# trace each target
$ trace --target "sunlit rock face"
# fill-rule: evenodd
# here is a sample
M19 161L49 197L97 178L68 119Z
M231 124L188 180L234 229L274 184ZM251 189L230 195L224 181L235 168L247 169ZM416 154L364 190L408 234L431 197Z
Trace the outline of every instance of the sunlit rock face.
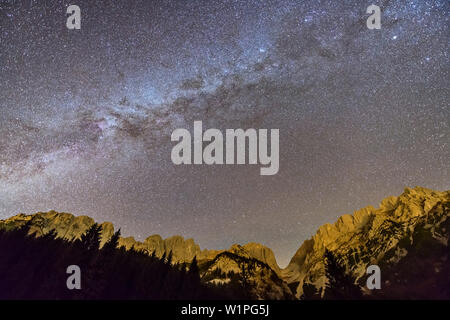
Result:
M59 237L69 240L80 239L81 235L87 231L87 229L93 225L95 221L91 217L85 216L75 216L69 213L63 213L52 211L47 212L40 212L31 215L19 214L13 217L4 220L0 220L0 227L9 228L13 228L21 226L28 222L30 223L30 234L34 234L37 236L41 236L53 230L55 231ZM102 230L101 241L101 246L111 237L114 232L114 227L112 223L108 222L101 223Z
M413 234L417 228L426 228L430 230L433 237L447 244L449 239L442 236L442 224L449 218L450 191L438 192L420 187L412 188L406 188L403 194L398 197L390 197L383 200L377 210L370 206L357 211L352 215L344 215L338 219L336 223L323 225L311 239L304 242L298 250L286 268L281 271L282 278L290 284L296 284L297 288L295 293L298 298L303 294L302 288L305 283L312 284L321 290L326 282L323 257L326 248L335 253L346 267L348 271L353 273L357 279L362 277L365 273L367 266L389 258L392 261L399 260L406 254L402 247L406 243L412 244Z
M201 250L198 244L195 243L193 239L185 239L181 236L177 235L164 239L159 235L151 235L142 242L137 241L132 237L122 238L118 241L120 246L124 245L126 249L134 248L140 250L144 250L151 254L154 252L157 257L161 257L165 254L167 256L172 252L172 261L175 263L191 262L195 256L199 260L212 259L219 251L205 249Z
M75 216L69 213L61 213L53 211L47 212L40 212L30 215L20 214L4 220L0 220L0 227L7 228L16 228L30 221L30 233L37 236L41 236L55 229L58 236L67 240L80 239L81 235L87 231L94 223L94 219L87 216ZM201 261L214 259L218 253L224 252L226 250L201 250L199 245L195 243L193 239L185 239L181 236L177 235L164 239L159 235L151 235L142 242L136 240L132 237L121 237L119 240L119 246L123 246L128 250L134 247L136 250L143 250L150 254L154 252L157 257L167 256L172 252L172 261L175 263L191 262L194 257ZM233 245L228 251L247 257L255 258L269 265L275 272L279 273L280 269L277 264L275 257L271 249L260 244L254 243L249 243L242 247L239 245ZM107 222L102 223L101 247L113 234L114 230L113 223Z
M30 234L41 236L53 230L57 232L57 236L69 240L78 239L96 222L91 217L85 216L75 216L69 213L61 213L53 211L47 212L40 212L30 215L20 214L4 220L0 220L0 227L7 228L14 228L22 226L26 223L30 221ZM132 237L119 238L119 246L123 246L127 249L133 248L140 250L145 250L151 255L154 251L156 256L160 257L165 253L167 257L171 251L173 255L173 262L190 262L196 255L198 260L205 259L210 259L214 258L218 251L206 250L200 250L199 245L195 243L193 239L185 239L180 236L174 236L163 240L160 235L151 235L142 242L137 241ZM101 246L113 235L114 231L113 223L107 222L100 224L102 228L101 237Z
M211 250L203 249L191 239L186 239L178 235L164 239L159 235L151 235L141 242L131 237L119 238L119 244L128 250L132 248L160 257L172 255L172 263L186 263L188 268L191 261L196 257L203 281L218 284L247 281L253 296L262 299L284 299L293 297L301 298L304 284L314 285L321 294L327 281L324 272L324 257L325 249L332 251L348 272L353 274L357 282L363 279L368 265L384 263L396 264L408 257L408 252L412 247L416 251L418 236L424 234L437 243L448 247L449 241L450 191L439 192L420 187L405 189L404 193L397 197L388 197L382 201L378 209L370 206L342 216L335 223L322 225L313 237L303 242L286 268L280 269L271 249L259 243L235 244L226 250ZM39 237L55 229L57 236L70 240L80 238L95 221L89 217L49 211L30 215L20 214L4 220L0 220L0 228L7 229L17 228L29 223L30 233ZM101 226L101 247L114 234L114 225L105 221ZM434 267L431 255L429 265ZM435 265L438 271L441 266Z
M202 277L205 282L220 284L227 284L236 281L241 285L245 283L244 285L254 298L261 299L289 299L293 298L292 293L286 282L281 279L271 266L257 258L251 256L249 251L244 247L248 246L233 245L230 249L220 253L212 260L203 264L202 273ZM267 253L266 248L258 248L259 254L263 252ZM249 244L252 249L262 245L254 244Z

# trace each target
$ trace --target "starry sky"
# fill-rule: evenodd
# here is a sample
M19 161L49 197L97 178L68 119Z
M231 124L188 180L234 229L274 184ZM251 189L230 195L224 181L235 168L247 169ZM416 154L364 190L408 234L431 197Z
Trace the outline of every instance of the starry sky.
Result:
M284 267L303 241L313 235L320 225L334 222L339 216L369 205L377 206L384 197L401 194L404 188L418 185L439 190L450 190L449 25L449 1L400 1L174 0L55 1L0 0L0 218L52 209L112 222L127 236L131 235L141 241L151 234L192 236L202 249L224 249L235 243L259 242L273 249L280 265ZM171 133L176 128L192 128L195 120L203 120L203 128L280 128L280 170L276 176L260 176L259 165L212 166L175 166L171 161ZM81 30L67 30L66 9L71 3L81 7ZM381 30L368 30L366 9L371 4L379 5L382 11Z

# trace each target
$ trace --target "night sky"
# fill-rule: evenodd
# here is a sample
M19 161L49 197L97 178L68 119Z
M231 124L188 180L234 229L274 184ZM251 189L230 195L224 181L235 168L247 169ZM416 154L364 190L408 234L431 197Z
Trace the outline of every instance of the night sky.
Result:
M339 216L369 205L377 206L384 197L401 194L404 188L418 185L439 190L450 189L449 1L362 1L190 0L38 1L0 0L0 219L20 213L54 210L88 215L101 222L110 221L122 229L122 234L141 240L154 233L167 237L176 234L194 238L201 248L224 249L235 243L259 242L273 249L281 266L285 265L304 240L312 236L320 225L334 222ZM171 161L171 133L176 128L192 128L195 120L203 120L203 128L280 128L280 170L276 176L260 176L259 165L174 166ZM70 3L81 7L81 30L67 30L66 9ZM368 30L366 9L372 3L382 8L381 30Z

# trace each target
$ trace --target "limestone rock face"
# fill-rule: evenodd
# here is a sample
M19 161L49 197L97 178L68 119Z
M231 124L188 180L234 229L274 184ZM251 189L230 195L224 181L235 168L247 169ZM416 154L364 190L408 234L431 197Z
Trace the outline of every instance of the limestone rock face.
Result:
M287 267L280 272L282 277L288 284L295 284L297 288L295 293L298 298L302 295L303 284L307 283L316 286L320 291L324 286L326 282L323 259L325 249L332 251L346 267L348 272L353 273L357 279L363 276L368 265L375 264L382 259L389 253L404 255L404 250L399 250L398 245L400 241L412 241L411 235L418 226L428 225L431 230L437 229L450 215L450 191L438 192L420 187L412 188L406 188L403 194L398 197L390 197L383 200L378 209L367 207L357 211L352 215L342 215L335 224L328 224L321 226L313 237L303 243L294 256ZM439 233L435 231L432 236L439 237ZM448 242L448 238L443 240Z
M221 251L211 260L204 261L201 265L201 272L203 281L218 284L227 284L237 280L241 285L244 280L247 284L246 287L250 289L252 296L261 299L288 299L293 298L292 293L286 282L282 280L280 276L281 270L276 262L275 257L271 249L258 243L249 243L243 246L236 244L232 245L228 250Z
M119 246L125 246L126 249L134 248L140 250L145 250L148 254L152 254L154 252L157 257L162 257L165 253L167 257L172 251L172 261L175 263L191 262L195 256L198 260L213 259L219 251L211 250L201 250L198 244L195 243L193 239L184 239L181 235L174 236L164 239L159 235L153 235L148 237L142 242L136 241L133 237L123 238L119 238Z
M63 213L52 211L47 212L40 212L30 215L20 214L4 220L0 220L0 228L10 229L22 226L30 221L30 234L41 236L53 230L57 232L57 236L69 240L78 239L94 224L95 220L87 216L75 216L69 213ZM198 244L195 243L193 239L185 239L180 236L174 236L163 240L160 235L153 235L148 237L142 242L137 241L132 237L123 237L119 238L119 246L123 246L127 249L134 247L135 249L144 250L151 254L155 252L156 256L160 257L165 253L167 257L171 251L174 263L183 262L191 262L196 255L198 260L212 259L221 251L209 250L201 250ZM102 228L101 241L101 247L114 233L114 227L112 223L108 222L104 222L100 224Z
M303 294L303 284L313 285L321 292L326 282L323 257L326 249L330 250L357 280L363 278L368 265L386 261L399 262L409 254L405 247L414 245L414 236L424 230L436 240L446 246L449 245L448 219L450 215L450 191L440 192L417 187L412 189L408 188L398 197L388 197L382 201L378 209L370 206L342 216L333 224L326 224L320 227L312 238L303 242L285 269L279 268L272 250L258 243L249 243L243 246L236 244L225 250L203 250L191 239L175 236L164 239L159 235L151 235L141 242L131 237L120 237L118 246L123 246L127 249L135 248L160 257L172 253L172 263L190 263L195 256L199 263L202 279L207 282L216 283L226 283L232 281L249 281L253 296L263 299L280 299L289 298L292 291L298 299ZM49 211L30 215L20 214L4 220L0 220L0 228L9 230L30 223L30 233L39 237L55 229L57 236L67 239L79 239L95 221L89 217ZM114 226L109 222L102 223L101 247L114 234Z
M265 247L257 244L251 244L244 246L234 245L228 250L221 252L211 261L204 263L201 272L203 281L216 284L227 284L237 281L239 284L246 283L245 285L251 293L252 297L259 299L269 299L273 300L282 299L292 299L293 295L286 282L283 281L271 266L257 258L253 257L245 247L247 246L250 250L255 250L256 254L265 259L265 254L270 256L271 251L266 253Z
M28 222L31 223L30 233L37 236L41 236L55 229L58 236L69 240L78 239L92 226L95 220L87 216L75 216L69 213L61 213L53 211L47 212L40 212L30 215L20 214L4 220L0 220L0 228L16 228L21 226ZM164 239L159 235L151 235L142 242L137 241L132 237L123 237L119 238L119 246L123 246L128 250L133 247L139 250L143 250L150 254L154 252L157 257L167 256L172 252L173 262L178 263L191 262L194 257L199 261L208 261L214 259L217 255L226 250L201 250L198 244L195 243L193 239L185 239L181 236L177 235ZM279 275L280 269L277 264L272 250L262 245L255 243L249 243L244 246L235 245L228 249L232 252L248 257L255 258L267 264ZM101 223L102 230L101 247L114 234L114 227L112 223L108 222Z
M75 216L69 213L61 213L53 211L41 212L31 215L19 214L5 220L0 220L0 228L16 228L22 226L28 222L31 224L30 230L30 234L34 234L37 236L41 236L53 230L55 230L58 236L65 239L71 240L80 238L82 234L86 232L94 223L93 219L87 216ZM114 232L114 228L112 223L106 222L101 224L102 228L101 246L111 237Z
M278 265L276 261L275 255L271 249L265 246L258 243L249 243L243 246L243 248L248 252L249 256L250 256L259 260L265 263L271 267L277 274L281 274L281 270Z

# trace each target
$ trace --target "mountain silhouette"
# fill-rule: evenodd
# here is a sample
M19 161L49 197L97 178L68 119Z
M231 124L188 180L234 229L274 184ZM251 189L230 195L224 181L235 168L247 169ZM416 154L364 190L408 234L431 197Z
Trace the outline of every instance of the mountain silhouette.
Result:
M364 298L370 299L411 298L450 298L450 265L448 242L450 230L450 191L441 192L419 187L405 189L404 193L397 197L388 197L382 201L379 208L369 207L358 210L352 215L343 215L335 223L321 226L313 237L305 241L297 251L286 268L280 268L271 249L255 242L242 245L235 244L227 250L203 250L191 239L185 239L178 235L164 239L158 235L153 235L140 242L131 237L124 238L116 234L114 254L146 256L174 271L174 277L182 278L194 260L199 279L199 296L209 290L215 292L215 297L261 299L295 299ZM69 249L86 238L86 234L96 225L98 229L98 252L105 256L106 249L114 237L114 226L108 222L97 225L91 217L48 211L29 215L21 214L0 221L0 244L4 245L13 238L36 244L33 239L44 239L64 243ZM367 277L366 270L369 265L378 265L381 270L382 285L380 290L368 290L365 283ZM331 283L337 283L334 278L347 280L348 286L358 288L347 291L359 294L330 295L326 293ZM2 260L0 272L18 267ZM333 275L328 261L333 261L332 268L343 275ZM171 287L165 290L167 298L173 295ZM19 248L10 248L11 255Z

